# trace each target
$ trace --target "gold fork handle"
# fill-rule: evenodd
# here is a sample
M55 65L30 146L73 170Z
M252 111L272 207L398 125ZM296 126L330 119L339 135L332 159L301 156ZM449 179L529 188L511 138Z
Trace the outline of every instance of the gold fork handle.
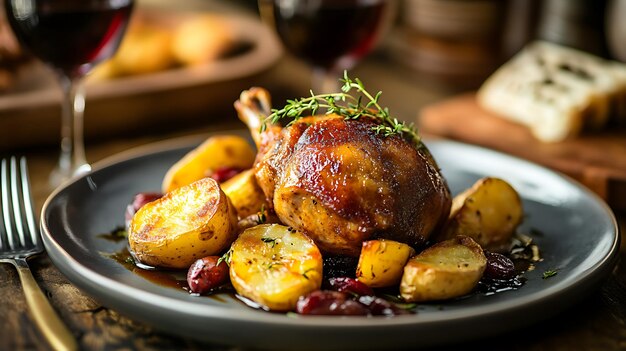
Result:
M29 309L39 329L48 341L53 350L77 350L78 346L74 337L59 317L42 291L37 283L28 267L17 267L18 272Z

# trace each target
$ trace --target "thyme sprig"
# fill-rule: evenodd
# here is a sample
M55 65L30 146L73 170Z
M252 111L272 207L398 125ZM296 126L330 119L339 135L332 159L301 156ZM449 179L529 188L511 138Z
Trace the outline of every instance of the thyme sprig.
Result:
M419 148L422 144L417 129L413 123L407 125L391 115L388 108L380 106L381 91L373 95L366 89L362 81L357 78L353 79L348 76L347 71L344 71L344 77L339 81L343 84L340 93L316 94L311 90L310 96L292 100L287 100L287 104L281 109L272 109L270 115L263 119L261 126L261 132L265 131L268 123L275 124L284 119L291 119L287 126L291 125L306 115L314 115L321 109L326 109L325 115L336 114L342 116L347 120L356 120L362 117L367 117L380 122L372 127L373 131L386 137L398 135L412 142Z
M225 262L229 267L230 265L232 252L232 248L231 248L219 258L216 264L216 266L219 266L221 262Z
M271 248L274 248L277 243L275 238L263 237L262 236L261 241L270 245L271 245Z
M266 223L267 219L267 215L265 207L265 205L262 205L260 210L257 214L257 216L256 223L259 225Z
M542 279L547 279L557 275L558 273L558 269L549 269L551 270L546 270L542 275Z

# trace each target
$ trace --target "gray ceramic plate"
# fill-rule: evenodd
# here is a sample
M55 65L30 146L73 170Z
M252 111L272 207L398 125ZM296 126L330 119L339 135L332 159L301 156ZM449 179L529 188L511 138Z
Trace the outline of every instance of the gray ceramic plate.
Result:
M485 175L497 176L509 181L522 195L526 216L521 232L532 232L534 228L544 234L533 236L543 252L544 261L539 263L536 270L526 273L527 282L522 288L489 296L479 294L446 303L420 306L416 315L391 318L335 317L297 317L254 310L226 295L219 299L191 296L184 291L158 285L130 271L105 254L120 251L125 244L108 241L98 235L123 225L125 207L136 192L159 191L162 178L167 169L204 138L187 138L133 150L95 165L93 172L66 185L53 193L44 206L41 221L45 246L52 261L74 284L107 306L131 317L175 334L226 344L267 348L294 349L331 349L367 348L371 349L430 346L482 337L521 327L552 315L581 298L607 276L615 262L619 239L615 220L609 208L591 192L572 181L542 167L485 149L447 141L432 141L428 144L455 194ZM558 268L558 275L542 280L542 272Z

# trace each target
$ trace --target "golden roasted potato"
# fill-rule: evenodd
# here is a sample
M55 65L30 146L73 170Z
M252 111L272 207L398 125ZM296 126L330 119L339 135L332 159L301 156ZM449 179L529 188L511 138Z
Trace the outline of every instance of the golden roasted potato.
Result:
M276 224L267 224L250 228L241 233L231 247L230 262L230 275L231 281L237 293L257 303L267 309L279 311L288 311L294 309L299 297L320 288L322 279L322 257L319 250L312 240L302 233L288 227Z
M449 219L443 231L434 237L434 241L441 241L453 238L458 235L466 235L473 239L485 249L492 251L501 251L507 247L513 234L523 218L523 211L520 197L513 187L500 178L487 177L479 180L470 188L454 198Z
M249 169L242 172L221 184L221 187L224 192L229 198L235 207L240 218L244 218L259 212L263 208L268 208L265 195L257 183L256 178L252 169Z
M218 169L224 167L243 169L247 169L251 167L257 154L248 141L243 137L231 135L220 135L211 137L198 147L191 151L169 169L164 178L162 186L162 191L166 193L184 185L189 184L199 179L210 176Z
M172 50L174 57L180 62L186 65L196 65L205 63L219 58L229 51L235 45L235 40L232 28L218 16L206 15L202 16L196 16L185 21L181 25L177 27L173 35Z
M415 254L415 250L406 244L390 240L381 239L379 240L372 240L363 242L356 272L356 278L363 283L371 287L385 287L398 285L402 277L404 267L410 257Z
M487 260L481 247L472 239L466 236L458 236L458 237L435 244L409 260L405 267L400 286L400 294L405 301L412 302L442 300L461 296L470 292L476 285L481 278L486 266Z
M140 262L153 266L172 268L187 268L196 260L206 256L219 254L224 251L235 239L237 231L237 216L234 208L215 180L209 178L205 178L167 193L159 199L148 203L140 208L131 220L128 232L128 238L131 251Z
M169 31L158 26L145 24L136 27L128 32L125 36L116 55L113 58L121 75L135 75L156 72L166 69L174 65L174 58L171 52L171 47L172 35Z

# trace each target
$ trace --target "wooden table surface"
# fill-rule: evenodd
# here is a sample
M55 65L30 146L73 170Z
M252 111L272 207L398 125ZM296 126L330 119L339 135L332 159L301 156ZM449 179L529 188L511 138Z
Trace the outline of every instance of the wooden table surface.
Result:
M578 305L569 307L562 313L528 328L486 339L447 347L452 350L461 348L491 350L597 350L626 350L626 245L622 242L620 261L607 281ZM36 279L77 339L82 350L163 350L167 349L240 350L235 346L230 347L210 345L160 332L145 324L136 322L115 311L108 309L72 285L44 254L30 261ZM383 56L376 56L367 60L356 68L353 75L361 77L374 90L384 90L383 102L402 119L413 120L422 106L449 95L450 91L434 88L428 82L416 81L415 75L389 61ZM4 322L0 332L0 350L48 350L49 346L35 327L29 314L16 272L11 265L0 265L0 320ZM94 162L132 147L177 136L241 127L233 115L220 123L200 123L192 128L187 126L165 133L146 133L142 135L106 139L88 143L87 153L89 161ZM56 145L16 150L0 150L0 153L17 152L28 156L35 200L39 209L48 195L47 177L56 161ZM274 68L267 73L282 94L306 94L309 72L300 64L286 57ZM621 228L626 222L626 214L617 214Z

